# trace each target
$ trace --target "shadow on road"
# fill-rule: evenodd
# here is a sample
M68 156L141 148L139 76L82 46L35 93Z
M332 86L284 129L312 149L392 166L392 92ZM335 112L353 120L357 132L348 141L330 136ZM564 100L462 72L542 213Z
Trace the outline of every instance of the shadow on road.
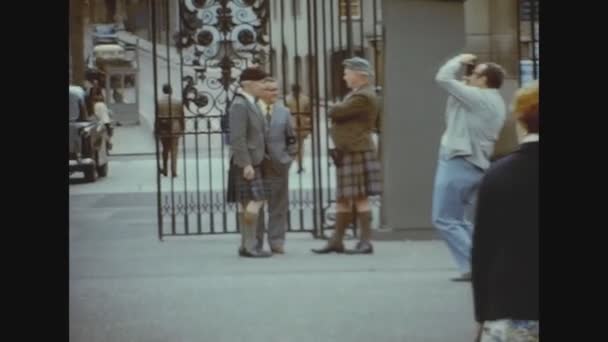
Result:
M88 184L89 182L84 178L69 178L69 185L75 185Z

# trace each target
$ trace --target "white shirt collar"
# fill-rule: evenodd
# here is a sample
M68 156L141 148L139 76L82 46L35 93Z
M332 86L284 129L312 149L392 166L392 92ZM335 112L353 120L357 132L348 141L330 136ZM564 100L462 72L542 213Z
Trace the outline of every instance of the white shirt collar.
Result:
M522 139L521 143L536 142L540 141L539 140L539 134L537 133L530 133L532 134L528 134Z
M254 105L256 105L255 101L255 97L249 94L243 90L241 90L240 93L250 102Z
M273 105L271 104L269 104L264 101L265 100L259 99L258 102L259 107L263 110L264 113L268 112L267 111L267 109L269 106L272 111Z

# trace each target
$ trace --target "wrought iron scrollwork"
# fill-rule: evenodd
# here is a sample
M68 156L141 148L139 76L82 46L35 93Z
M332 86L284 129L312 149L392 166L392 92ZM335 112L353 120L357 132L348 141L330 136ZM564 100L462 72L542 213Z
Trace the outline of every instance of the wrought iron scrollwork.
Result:
M223 129L216 125L214 119L223 115L238 86L235 82L243 69L253 64L264 64L268 53L269 43L267 39L268 21L267 0L217 0L213 1L195 0L180 0L181 25L180 30L174 37L177 46L182 55L184 76L182 80L182 88L183 102L188 111L187 115L196 119L206 117L212 120L211 128Z

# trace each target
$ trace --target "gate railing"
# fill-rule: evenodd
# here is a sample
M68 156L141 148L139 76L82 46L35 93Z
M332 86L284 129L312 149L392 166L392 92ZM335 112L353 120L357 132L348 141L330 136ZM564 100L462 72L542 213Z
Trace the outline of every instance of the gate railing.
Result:
M161 240L164 236L197 235L239 232L235 206L226 202L226 194L229 146L226 113L236 91L240 71L256 64L270 73L281 83L283 105L293 85L298 85L311 100L312 128L299 126L305 113L293 113L298 132L310 135L301 141L303 152L302 166L295 161L290 173L289 231L310 232L316 237L323 237L325 229L331 229L331 210L334 203L335 171L326 152L330 146L327 112L332 103L340 100L347 92L342 76L342 61L354 55L366 57L374 66L376 75L374 83L381 90L383 79L383 32L380 2L376 0L224 0L206 1L202 0L158 1L151 0L154 82L154 98L158 99L162 83L171 82L175 95L182 100L185 111L185 130L179 136L178 176L174 178L157 172L158 235ZM176 45L180 66L157 62L159 40L163 36L167 59L171 61L171 41ZM157 168L161 166L161 137L156 134ZM374 217L378 218L379 199L375 199ZM172 26L170 13L177 13L178 21ZM164 33L159 30L158 21L163 21ZM158 123L158 107L154 116ZM171 27L180 28L171 32Z

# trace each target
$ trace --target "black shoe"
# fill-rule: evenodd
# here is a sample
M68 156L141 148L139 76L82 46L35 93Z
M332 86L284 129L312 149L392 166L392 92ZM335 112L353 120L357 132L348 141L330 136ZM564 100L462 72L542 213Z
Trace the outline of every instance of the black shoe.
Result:
M320 249L311 249L312 252L318 254L327 254L333 252L340 253L344 253L345 251L344 247L343 245L333 246L329 244L326 245L326 246Z
M350 255L355 254L372 254L373 252L373 247L371 243L367 242L358 242L355 248L353 249L346 250L345 253Z
M472 279L471 273L469 272L466 273L461 275L461 276L454 278L451 279L452 281L457 282L470 282Z
M248 251L242 247L239 250L239 256L243 257L260 258L271 257L272 253L265 251L262 250Z

